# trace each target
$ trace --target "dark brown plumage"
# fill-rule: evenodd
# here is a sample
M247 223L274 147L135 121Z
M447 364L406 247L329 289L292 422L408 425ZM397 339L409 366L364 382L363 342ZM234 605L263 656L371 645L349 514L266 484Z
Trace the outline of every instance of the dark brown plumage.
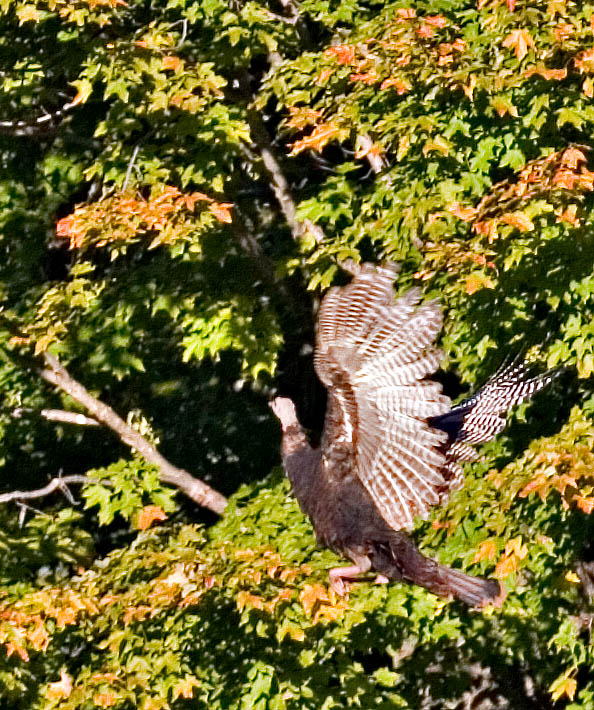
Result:
M462 481L462 470L457 462L474 458L473 444L489 440L505 426L504 414L550 381L549 375L528 379L522 366L505 368L472 397L453 409L438 383L425 379L437 370L443 354L433 344L442 324L441 310L436 301L419 305L421 291L413 288L396 300L392 289L397 267L362 265L348 286L330 289L320 308L315 356L315 370L328 390L328 403L321 446L312 449L298 421L292 401L279 397L271 404L283 428L282 459L299 504L312 521L320 543L350 558L354 565L330 571L330 580L337 591L344 592L344 580L373 570L384 577L416 583L443 597L452 595L475 607L501 599L499 582L473 577L441 565L421 554L403 530L411 528L415 516L425 517L431 507L442 502Z

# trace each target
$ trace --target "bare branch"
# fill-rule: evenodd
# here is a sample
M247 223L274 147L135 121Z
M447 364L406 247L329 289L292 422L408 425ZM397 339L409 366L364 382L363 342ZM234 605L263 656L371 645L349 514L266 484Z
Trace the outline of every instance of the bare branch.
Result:
M29 120L8 120L0 121L0 135L9 135L19 137L31 137L54 128L58 121L62 120L66 114L73 110L78 104L78 102L71 102L65 104L59 109L53 112L44 114L36 118Z
M12 416L16 418L21 418L26 415L38 415L48 420L83 426L100 426L100 423L96 420L79 413L55 409L43 409L39 411L32 409L18 407L12 411Z
M281 210L290 228L294 239L297 240L307 233L312 234L317 242L321 242L325 236L322 229L309 220L301 222L297 220L297 209L288 183L285 177L272 145L266 128L260 116L254 111L248 111L248 119L252 138L258 150L263 163L270 178L270 183Z
M113 409L90 394L83 385L73 378L54 356L44 352L43 357L47 368L40 371L40 376L48 382L58 387L87 409L97 421L112 429L123 442L135 450L147 461L159 467L161 480L176 487L196 503L218 514L222 514L227 502L225 497L202 481L194 477L190 473L171 464L142 435L127 424Z
M74 474L65 476L59 476L50 480L46 486L35 490L23 491L16 490L0 494L0 504L16 501L30 500L47 496L58 490L63 491L67 496L69 493L67 486L70 484L82 484L96 481L96 480L80 474ZM100 481L105 485L111 485L110 481Z

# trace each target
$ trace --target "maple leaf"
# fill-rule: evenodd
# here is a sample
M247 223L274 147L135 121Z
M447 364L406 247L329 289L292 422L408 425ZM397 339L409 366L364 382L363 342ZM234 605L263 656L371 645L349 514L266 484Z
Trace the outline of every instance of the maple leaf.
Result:
M63 668L60 672L60 680L47 685L46 695L49 699L58 700L64 699L69 697L72 691L72 678Z
M486 540L480 544L477 550L473 559L473 563L476 563L484 559L493 560L495 557L497 549L496 548L496 544L494 540Z
M325 50L324 55L328 57L335 57L339 64L346 64L350 65L354 63L355 57L355 45L336 45Z
M587 159L584 153L575 147L571 147L566 149L563 153L561 157L561 163L567 167L571 169L576 169L580 163L585 163Z
M401 80L396 78L391 77L384 80L380 86L380 90L384 90L393 86L396 88L398 95L402 95L410 90L410 86L405 82Z
M320 125L315 128L310 135L296 141L293 145L290 155L293 156L305 150L310 149L320 152L332 139L343 139L348 135L348 131L331 121Z
M416 31L417 35L422 38L431 38L435 34L435 30L429 24L423 23Z
M40 12L36 9L34 5L25 5L17 10L17 16L19 20L19 26L23 24L28 21L37 22L40 18Z
M377 82L380 78L373 72L368 72L370 73L352 74L349 76L351 82L360 81L366 84L371 85Z
M534 48L534 41L528 30L518 29L519 30L514 30L504 39L503 44L504 47L512 49L515 53L518 60L520 61L525 57L528 52L528 48L530 47Z
M573 34L575 28L570 24L563 23L556 26L554 30L554 35L557 41L561 43Z
M555 702L564 696L566 696L571 700L573 700L577 687L577 681L570 675L575 671L572 669L555 680L549 687L553 701Z
M183 66L183 62L179 57L175 56L165 56L162 60L161 69L165 71L170 70L174 71L178 71Z
M594 95L594 83L593 78L589 77L584 80L582 85L582 89L584 93L588 98L592 98Z
M465 280L465 291L469 296L484 288L494 288L494 285L490 278L483 274L479 273L474 273L467 276Z
M594 497L575 496L574 499L576 502L577 507L585 513L590 514L594 509Z
M218 221L225 223L232 223L232 217L230 211L233 206L233 203L220 203L214 202L209 205L209 209Z
M445 27L448 23L447 19L443 16L440 15L428 16L423 19L428 24L434 27L441 28Z
M137 517L136 522L136 527L140 530L145 530L151 526L156 521L162 521L167 519L167 515L160 506L154 506L150 505L144 507Z
M327 69L322 70L314 82L318 85L324 85L330 77L334 72L334 69L330 68L325 68Z
M504 222L519 229L521 231L530 231L534 229L534 225L528 216L521 212L515 212L513 213L505 213L500 219Z
M465 207L461 205L457 202L453 202L447 207L447 211L465 222L469 222L473 220L477 213L476 208L470 207Z
M117 701L117 697L112 693L98 693L93 696L93 701L95 705L103 708L107 708L115 705Z

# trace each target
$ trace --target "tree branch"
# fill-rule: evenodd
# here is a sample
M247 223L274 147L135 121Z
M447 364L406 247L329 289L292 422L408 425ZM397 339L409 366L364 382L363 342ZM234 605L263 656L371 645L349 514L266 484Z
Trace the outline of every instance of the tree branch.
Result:
M94 397L77 381L72 377L56 358L48 353L42 353L47 368L40 371L40 376L48 382L62 390L87 409L97 421L112 429L123 442L135 450L147 461L159 467L161 480L179 489L196 503L218 514L222 514L226 506L226 498L199 479L195 478L188 472L173 465L162 456L144 437L122 420L112 408Z
M100 426L100 423L96 420L79 413L55 409L43 409L38 412L36 410L19 408L12 411L12 416L16 418L20 418L27 414L39 415L47 420L56 421L83 426Z
M6 493L0 494L0 504L15 501L29 500L44 497L58 490L66 493L68 484L82 484L95 481L96 480L80 474L71 474L73 475L61 476L51 479L47 485L39 489L24 491L11 491ZM103 485L111 485L110 481L103 481Z
M50 130L55 127L58 121L64 118L66 114L73 110L78 104L78 102L70 102L65 104L59 109L53 112L44 114L36 118L29 120L8 120L0 121L0 135L9 135L17 137L31 137Z
M325 236L322 229L309 220L301 222L297 219L297 209L288 183L285 177L272 145L266 128L259 114L253 110L248 110L248 121L252 138L260 154L262 161L270 179L270 183L282 213L291 229L292 235L296 241L307 233L312 234L317 242L321 242Z

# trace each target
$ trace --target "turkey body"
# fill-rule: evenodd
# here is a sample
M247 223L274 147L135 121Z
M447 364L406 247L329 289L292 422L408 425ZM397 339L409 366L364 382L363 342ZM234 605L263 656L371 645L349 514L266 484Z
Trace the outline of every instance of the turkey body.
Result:
M331 289L322 302L318 322L315 362L317 374L328 389L328 404L320 448L312 448L299 424L292 401L278 397L271 406L281 421L283 463L301 508L310 517L319 543L351 559L354 565L330 571L331 582L340 593L344 588L341 578L354 578L371 570L390 579L416 583L443 597L454 596L475 607L503 599L499 582L470 576L442 565L421 554L407 534L417 516L425 517L431 508L445 500L451 491L462 484L460 461L471 460L476 454L470 445L489 440L505 426L504 415L510 407L522 401L550 381L550 375L529 379L521 366L502 370L470 399L453 408L438 383L425 379L437 369L443 355L433 345L442 324L441 308L434 302L419 305L421 293L414 288L395 300L393 288L396 267L363 265L348 286Z

